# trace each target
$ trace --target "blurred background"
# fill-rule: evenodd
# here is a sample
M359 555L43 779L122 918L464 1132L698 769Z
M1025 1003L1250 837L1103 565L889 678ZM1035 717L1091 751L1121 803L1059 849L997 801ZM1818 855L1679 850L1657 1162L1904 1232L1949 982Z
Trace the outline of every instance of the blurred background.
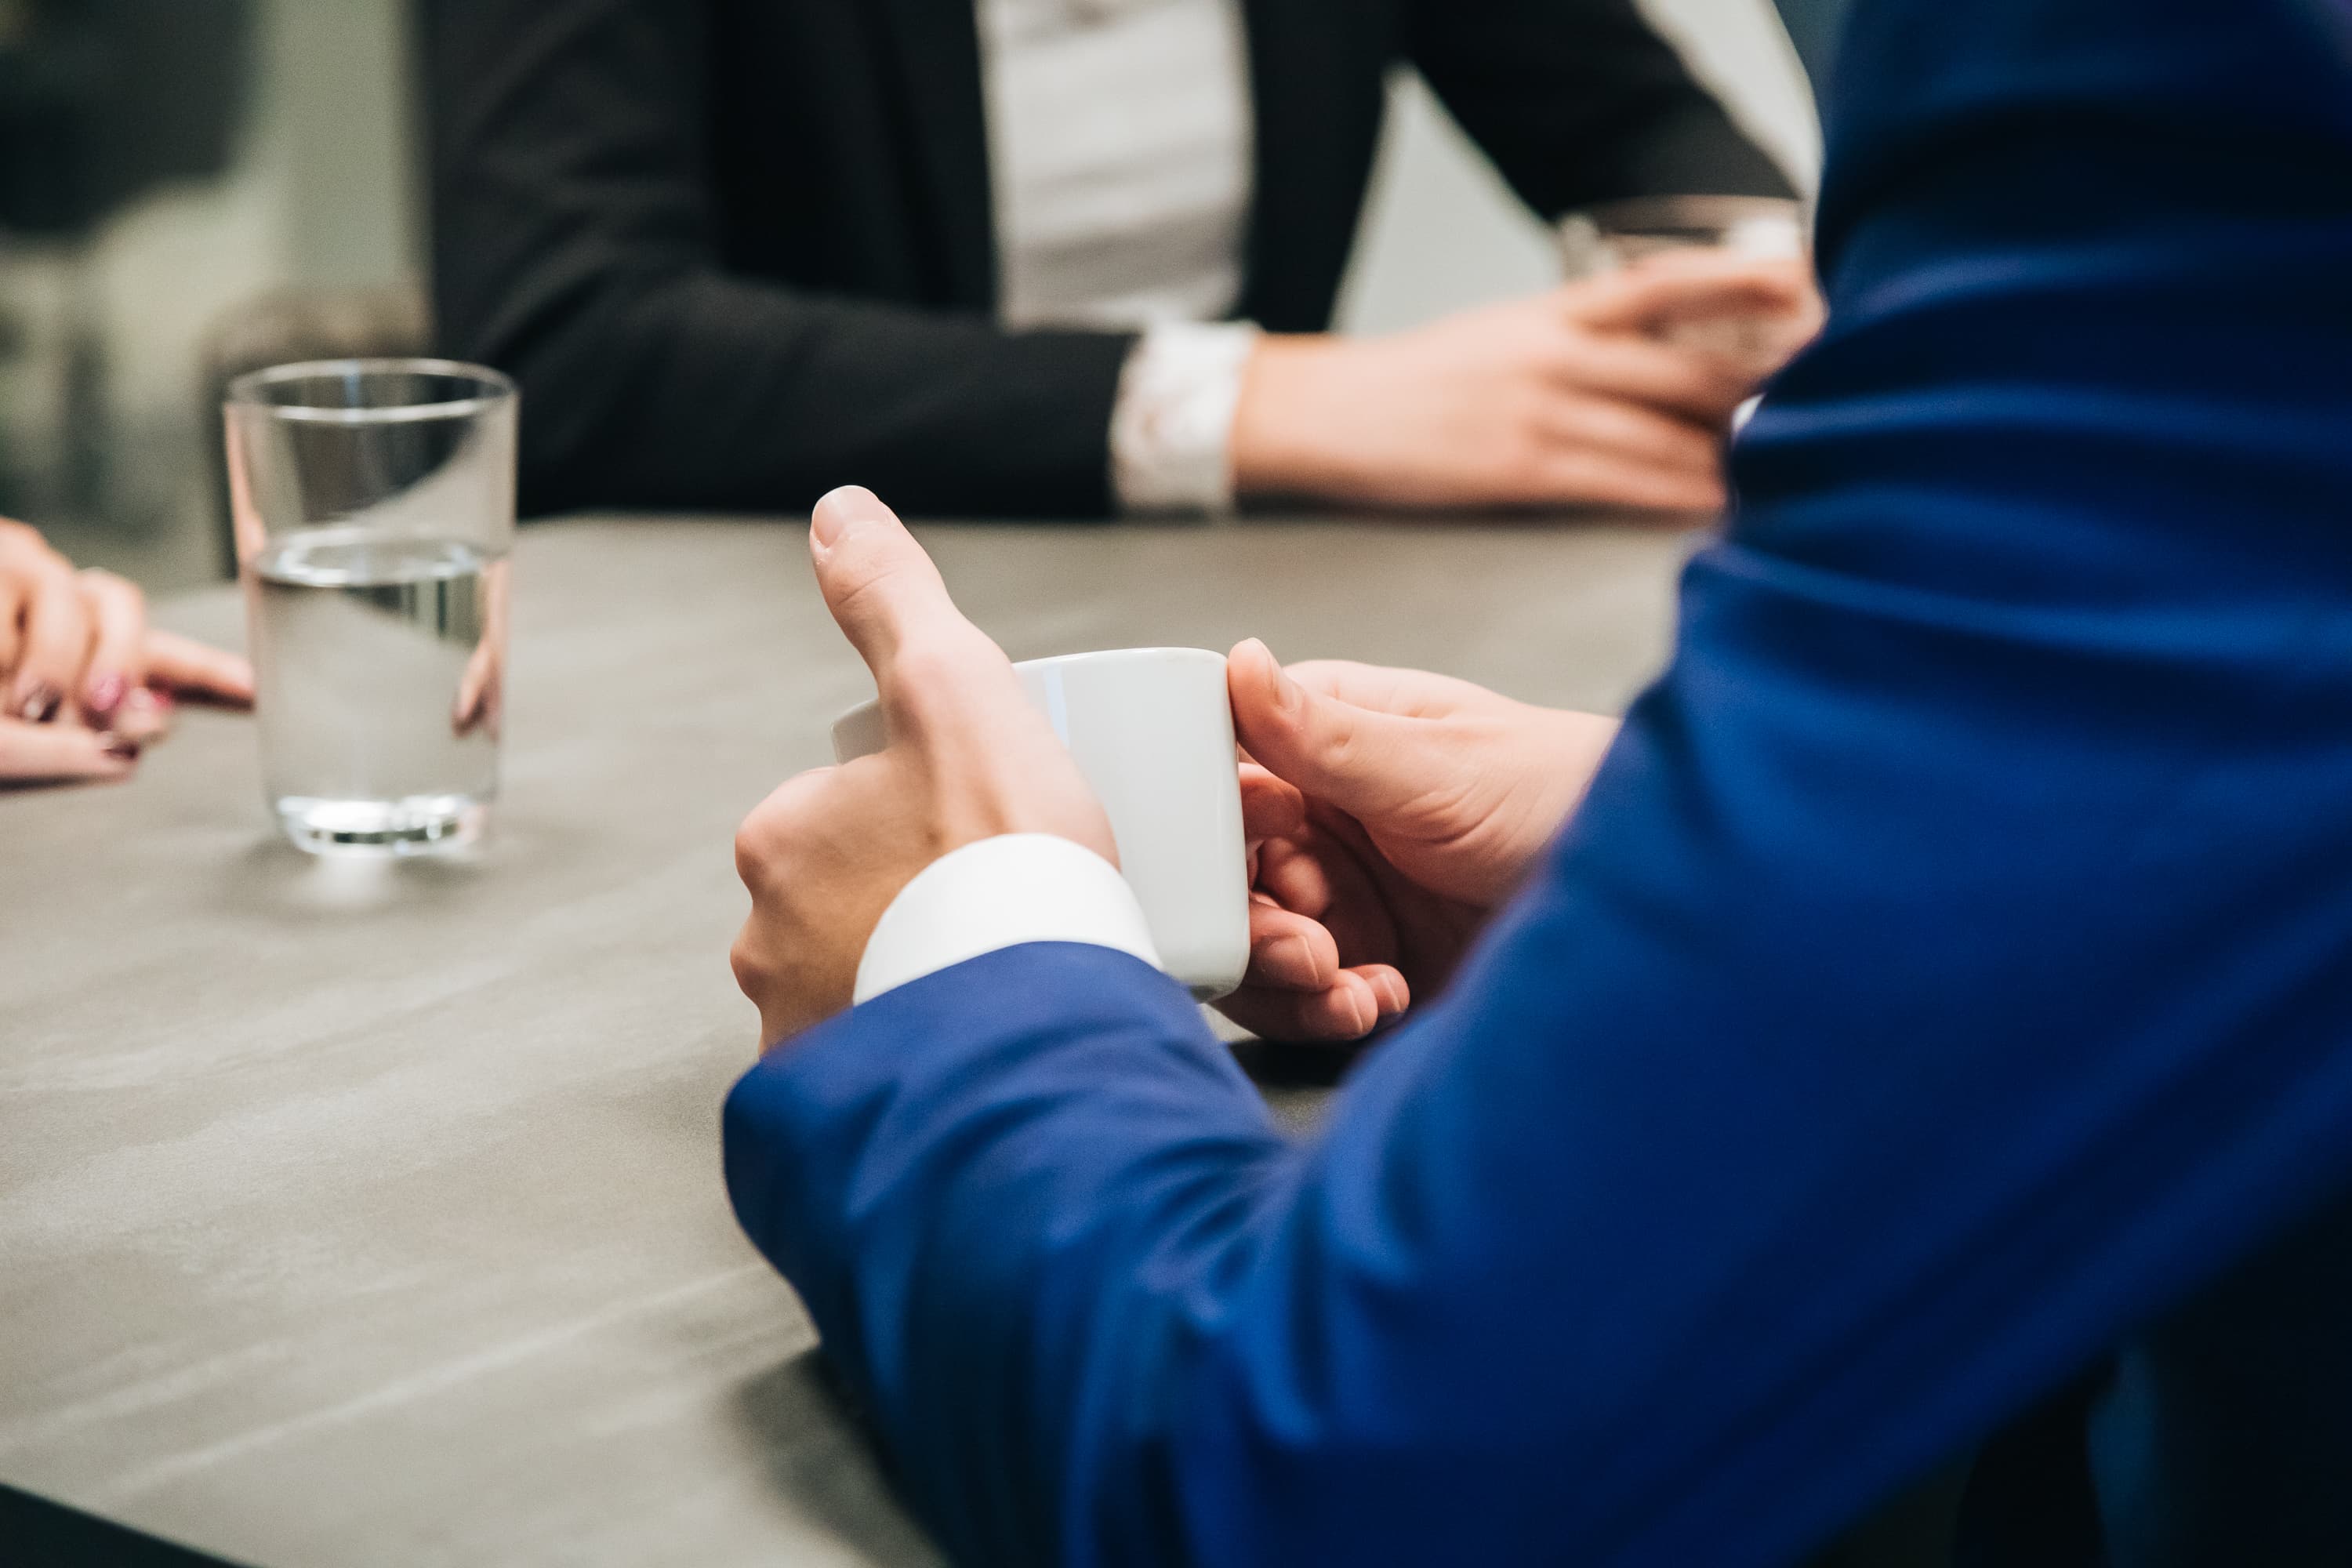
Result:
M0 513L37 521L65 553L166 591L226 575L219 478L217 387L231 372L297 355L320 337L405 352L426 338L422 156L407 0L0 0ZM1540 289L1559 273L1552 239L1509 195L1416 80L1403 73L1391 85L1394 111L1340 314L1341 330L1373 332L1410 325L1465 305ZM1819 134L1804 72L1769 0L1646 0L1647 9L1753 132L1811 190L1819 163Z

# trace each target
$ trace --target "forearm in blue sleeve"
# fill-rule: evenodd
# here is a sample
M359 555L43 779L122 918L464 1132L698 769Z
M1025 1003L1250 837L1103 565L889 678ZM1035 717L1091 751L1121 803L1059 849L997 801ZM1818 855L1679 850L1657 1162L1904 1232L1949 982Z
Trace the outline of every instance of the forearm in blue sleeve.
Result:
M864 1390L915 1502L961 1562L1286 1563L1523 1560L1538 1550L1603 1564L1780 1562L2056 1378L2339 1181L2352 1113L2351 997L2332 935L2352 926L2352 862L2325 837L2242 831L2273 766L2219 763L2191 727L2126 768L2042 769L2003 800L1968 749L2007 747L1993 714L1958 747L1870 759L1833 743L1848 727L1825 708L1811 727L1741 717L1774 660L1692 658L1643 709L1556 861L1438 1010L1378 1049L1313 1147L1288 1149L1174 987L1126 956L1076 946L1010 949L894 992L783 1049L743 1081L729 1109L729 1179L748 1229L802 1290L833 1352ZM1855 827L1856 804L1883 791L1922 807L1907 827ZM1707 562L1692 588L1701 606L1760 563ZM2234 823L2240 856L2189 854Z
M1661 695L1645 707L1551 874L1484 952L1454 1001L1380 1048L1313 1149L1289 1150L1174 987L1123 955L1075 946L1011 949L896 991L782 1051L745 1080L729 1109L730 1181L748 1228L803 1291L833 1353L862 1386L917 1504L961 1562L1277 1563L1521 1560L1540 1543L1595 1563L1778 1562L2000 1415L2305 1202L2340 1170L2352 1079L2338 1042L2352 1003L2328 946L2294 939L2351 921L2345 859L2247 867L2185 918L2166 856L2151 855L2137 784L2116 796L2113 832L2079 846L2066 780L2037 810L2000 814L2033 876L1978 876L1974 836L1923 830L1841 862L1835 806L1715 821L1690 781L1703 728L1747 755L1764 739ZM1980 779L1938 790L1939 753L1874 778L1958 813ZM1799 735L1762 747L1766 767L1797 784L1830 761ZM2235 977L2180 959L2201 943L2256 953ZM2239 805L2211 773L2168 800ZM2266 902L2279 912L2251 942L2223 929ZM1769 860L1788 869L1727 885L1722 868ZM1683 852L1661 856L1660 819L1683 823Z
M1187 1306L1214 1301L1213 1276L1238 1265L1258 1215L1297 1161L1255 1091L1177 984L1127 953L1085 944L1035 943L996 952L894 989L772 1054L730 1096L726 1119L727 1182L745 1229L801 1292L835 1359L881 1422L918 1508L965 1562L1058 1562L1067 1510L1095 1495L1095 1456L1118 1471L1102 1436L1124 1426L1158 1429L1182 1359L1171 1338ZM1134 1310L1104 1279L1150 1278L1150 1310Z

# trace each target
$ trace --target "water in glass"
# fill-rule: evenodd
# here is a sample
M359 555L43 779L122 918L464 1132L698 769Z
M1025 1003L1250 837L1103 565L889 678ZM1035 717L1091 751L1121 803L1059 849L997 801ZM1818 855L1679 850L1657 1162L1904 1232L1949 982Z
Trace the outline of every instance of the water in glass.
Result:
M271 542L255 561L254 654L264 700L259 709L267 791L287 833L307 849L380 854L437 852L476 837L498 786L497 710L504 628L495 601L503 587L504 562L465 542L358 527L308 530Z

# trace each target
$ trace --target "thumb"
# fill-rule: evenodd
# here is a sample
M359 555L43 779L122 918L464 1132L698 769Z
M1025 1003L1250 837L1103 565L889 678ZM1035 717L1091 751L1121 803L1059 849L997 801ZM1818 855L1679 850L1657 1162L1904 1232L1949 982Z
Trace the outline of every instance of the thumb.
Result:
M1228 679L1237 737L1253 760L1312 799L1328 804L1369 825L1388 821L1427 797L1449 773L1425 721L1358 706L1306 687L1285 673L1265 643L1253 638L1236 647L1229 657Z
M837 624L887 692L889 667L909 639L931 639L940 633L971 630L952 602L934 564L895 514L870 490L854 485L835 489L819 500L812 516L811 552L818 584Z
M1663 320L1743 311L1769 313L1794 310L1803 302L1810 282L1804 263L1787 260L1764 260L1731 255L1697 253L1657 258L1638 266L1571 286L1572 314L1586 326L1601 330L1643 330Z

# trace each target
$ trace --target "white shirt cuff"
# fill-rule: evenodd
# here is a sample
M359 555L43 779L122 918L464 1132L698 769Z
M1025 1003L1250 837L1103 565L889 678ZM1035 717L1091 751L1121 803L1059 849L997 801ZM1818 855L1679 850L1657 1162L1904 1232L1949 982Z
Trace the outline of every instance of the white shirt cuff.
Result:
M938 971L1003 948L1035 942L1083 942L1113 948L1160 967L1139 903L1118 870L1100 856L1067 838L1044 834L1014 834L978 840L937 859L905 886L887 908L867 942L856 978L853 997L857 1004Z
M1261 334L1253 323L1167 322L1149 328L1130 353L1123 367L1113 411L1110 437L1113 489L1122 510L1229 512L1234 503L1230 437L1246 365Z

